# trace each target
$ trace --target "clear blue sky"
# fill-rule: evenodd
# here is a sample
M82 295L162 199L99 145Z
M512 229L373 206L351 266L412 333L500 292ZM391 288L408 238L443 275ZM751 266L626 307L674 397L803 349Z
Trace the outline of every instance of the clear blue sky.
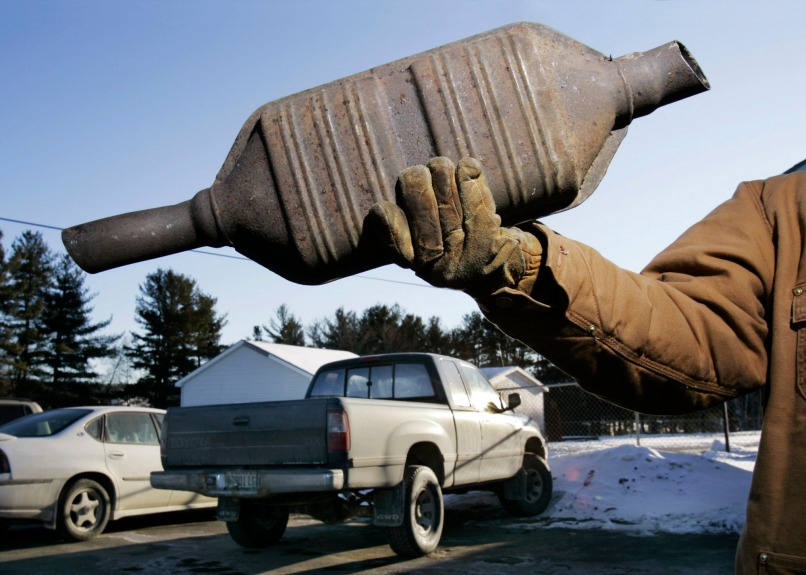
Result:
M596 194L576 209L544 219L558 231L592 245L620 265L636 271L675 237L731 194L739 181L775 175L806 157L806 75L804 71L806 2L724 0L608 1L355 0L219 1L0 0L0 167L2 194L0 217L64 227L119 213L180 202L211 184L246 117L265 102L511 22L526 20L546 24L601 52L615 56L647 50L677 38L689 47L712 83L712 91L664 108L635 122ZM112 316L111 332L134 330L135 297L146 275L162 266L193 277L204 291L218 299L218 310L229 315L225 344L251 335L251 325L268 323L283 302L307 325L342 307L359 312L376 303L395 304L422 317L439 316L445 328L455 327L476 305L464 294L427 287L409 272L389 266L324 286L298 286L251 262L185 253L88 276L98 321ZM6 249L27 226L0 221ZM41 230L54 251L63 251L58 231Z

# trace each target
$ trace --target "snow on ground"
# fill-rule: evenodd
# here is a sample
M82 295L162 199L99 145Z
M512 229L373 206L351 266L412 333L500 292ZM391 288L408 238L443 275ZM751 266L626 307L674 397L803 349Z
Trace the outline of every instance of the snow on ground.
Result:
M618 530L638 535L647 535L660 532L681 533L739 533L744 523L746 501L758 446L758 434L731 437L731 452L726 452L724 443L711 437L710 447L697 453L670 451L653 448L651 438L641 438L641 447L630 441L584 442L584 449L580 445L552 444L549 461L554 481L554 495L548 509L536 518L508 522L521 528L563 527ZM448 508L496 504L495 495L479 494L455 495L446 497Z

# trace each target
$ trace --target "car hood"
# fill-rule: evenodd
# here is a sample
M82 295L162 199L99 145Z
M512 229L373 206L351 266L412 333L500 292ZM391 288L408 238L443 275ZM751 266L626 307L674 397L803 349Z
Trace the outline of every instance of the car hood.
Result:
M0 442L6 441L10 441L18 438L15 436L4 433L0 433Z

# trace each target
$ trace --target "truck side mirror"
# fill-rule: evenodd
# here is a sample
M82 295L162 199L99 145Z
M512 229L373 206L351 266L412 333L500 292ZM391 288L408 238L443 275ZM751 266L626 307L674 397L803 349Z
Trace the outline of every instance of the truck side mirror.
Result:
M517 407L521 405L521 399L519 393L512 393L508 395L508 399L507 410L513 410Z

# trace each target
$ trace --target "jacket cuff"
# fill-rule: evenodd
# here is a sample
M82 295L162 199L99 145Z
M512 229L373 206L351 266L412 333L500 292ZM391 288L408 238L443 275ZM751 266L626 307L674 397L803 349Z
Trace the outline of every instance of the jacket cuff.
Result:
M547 262L558 261L556 251L564 249L554 241L555 234L539 223L535 222L518 227L536 238L542 250L538 265L527 266L527 275L513 287L502 287L486 295L472 294L482 312L491 317L498 317L502 315L521 315L526 313L532 316L553 312L564 313L568 306L568 296L557 281L554 274L558 271L549 266Z

